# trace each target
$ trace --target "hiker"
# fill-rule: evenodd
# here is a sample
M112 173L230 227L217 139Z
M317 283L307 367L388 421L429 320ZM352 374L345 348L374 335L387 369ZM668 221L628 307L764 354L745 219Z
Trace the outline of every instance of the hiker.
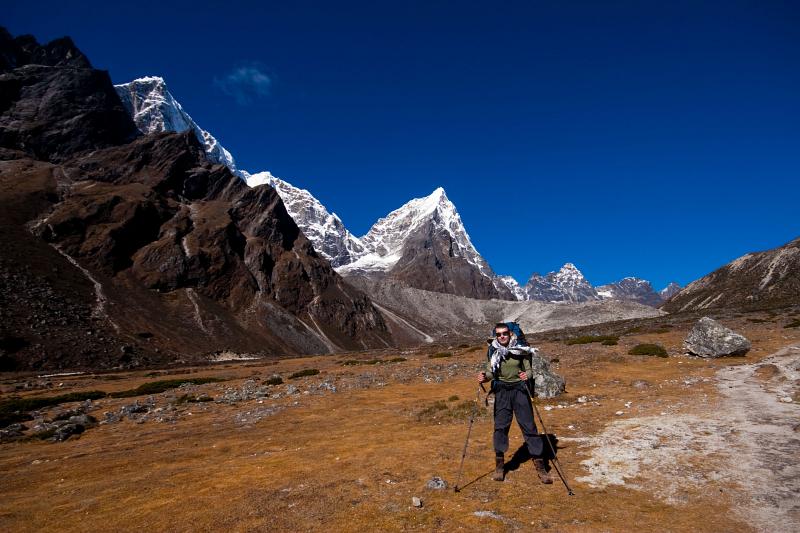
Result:
M491 392L495 393L494 412L494 429L493 442L495 451L496 467L492 479L502 482L504 478L504 455L509 446L508 434L512 420L512 415L515 415L538 475L542 483L551 484L552 480L547 470L543 457L543 439L539 436L533 417L533 410L526 383L533 375L531 364L531 356L536 350L520 343L506 323L496 323L494 330L494 337L491 341L486 369L477 375L479 383L492 381Z

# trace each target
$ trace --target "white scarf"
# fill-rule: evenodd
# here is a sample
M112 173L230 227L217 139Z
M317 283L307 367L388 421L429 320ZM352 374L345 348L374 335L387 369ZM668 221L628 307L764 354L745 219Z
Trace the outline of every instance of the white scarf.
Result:
M516 355L529 354L535 354L536 348L520 345L518 345L516 337L512 337L507 346L502 346L496 338L492 341L491 346L495 349L491 357L491 370L493 374L496 374L499 369L502 362L506 360L509 353Z

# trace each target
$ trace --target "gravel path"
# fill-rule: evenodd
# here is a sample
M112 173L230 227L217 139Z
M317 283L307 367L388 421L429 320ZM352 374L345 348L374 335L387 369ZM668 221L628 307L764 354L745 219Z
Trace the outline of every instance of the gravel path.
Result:
M632 417L612 422L599 435L577 440L589 457L581 463L589 473L576 479L593 487L621 485L651 493L668 502L678 505L694 497L724 490L732 500L732 510L743 521L759 531L800 531L800 434L800 404L791 397L797 398L800 385L800 345L787 346L758 363L726 367L718 371L715 380L721 397L719 402L708 402L705 397L689 407L668 409L656 416Z

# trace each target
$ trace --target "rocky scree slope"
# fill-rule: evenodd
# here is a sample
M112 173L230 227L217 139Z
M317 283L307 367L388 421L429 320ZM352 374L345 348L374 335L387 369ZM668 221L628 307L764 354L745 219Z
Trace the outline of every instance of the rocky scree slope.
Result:
M53 368L168 362L222 349L289 354L386 345L390 338L382 318L366 296L346 283L320 258L289 216L275 190L267 186L249 188L225 166L210 163L192 132L141 136L122 105L106 73L92 69L86 59L65 39L38 49L30 37L11 39L5 32L2 53L7 69L0 74L0 174L4 212L0 246L9 251L1 263L6 300L21 282L34 283L28 292L16 292L3 330L0 345L5 366ZM34 311L42 298L65 301L56 313ZM103 339L96 346L74 341L87 337ZM24 63L45 56L48 65Z
M747 254L691 283L662 306L664 310L671 313L712 308L731 308L752 309L785 306L795 304L800 300L800 237L780 247L766 251Z

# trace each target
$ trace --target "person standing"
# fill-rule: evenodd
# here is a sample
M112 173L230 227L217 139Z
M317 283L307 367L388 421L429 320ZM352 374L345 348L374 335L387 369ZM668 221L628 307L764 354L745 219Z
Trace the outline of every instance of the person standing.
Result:
M494 410L494 426L493 443L495 451L495 471L491 478L497 481L504 481L505 465L504 455L509 446L508 434L513 417L515 415L541 483L552 484L552 479L547 471L543 456L543 441L534 423L532 406L526 383L533 375L531 367L531 355L535 352L534 348L520 344L506 323L497 323L494 328L495 336L491 343L485 371L480 372L477 376L479 383L492 382L492 391L495 395Z

